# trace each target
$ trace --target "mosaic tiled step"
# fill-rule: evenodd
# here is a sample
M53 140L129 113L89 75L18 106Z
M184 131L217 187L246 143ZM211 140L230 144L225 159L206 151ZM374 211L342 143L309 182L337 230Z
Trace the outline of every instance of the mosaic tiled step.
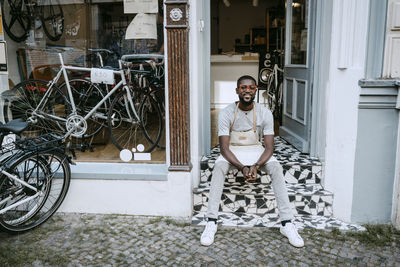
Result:
M262 184L228 184L224 189L221 199L219 212L222 212L254 214L278 214L278 211L273 191L270 185ZM333 194L323 189L321 185L315 184L287 184L289 199L293 207L294 214L305 215L312 215L331 216L332 212ZM209 184L202 184L203 187L195 188L193 198L195 212L203 212L207 211L209 192Z
M279 137L275 137L275 149L274 155L282 165L286 183L321 183L322 169L321 163L318 160L300 152L285 141ZM213 170L216 160L220 154L219 146L213 148L209 156L203 156L201 160L201 182L211 181L212 170ZM243 182L244 180L242 173L235 169L228 172L227 176L228 182ZM256 181L260 183L270 183L270 178L266 173L259 171L260 178Z
M292 184L301 183L303 184L308 183L312 183L312 184L321 182L321 176L322 170L320 165L312 166L290 165L282 165L283 169L284 176L287 183L294 183ZM228 171L226 178L229 183L241 182L245 181L243 176L241 172L236 169ZM212 173L214 166L214 162L210 162L207 164L207 168L201 170L201 183L211 181ZM259 176L255 182L262 183L270 183L271 181L270 176L265 173L266 172L259 171Z
M280 227L280 223L278 215L274 214L266 214L262 215L238 213L220 213L218 223L223 226L242 227ZM365 227L355 224L349 224L332 217L302 215L296 215L294 221L298 229L312 228L315 229L325 229L327 230L335 228L342 230L364 231ZM192 220L192 225L198 226L202 226L206 224L205 216L205 212L194 213Z

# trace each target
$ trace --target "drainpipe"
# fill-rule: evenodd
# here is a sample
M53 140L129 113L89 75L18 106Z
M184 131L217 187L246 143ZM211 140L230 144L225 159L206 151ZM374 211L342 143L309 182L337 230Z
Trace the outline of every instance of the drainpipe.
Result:
M398 92L396 104L396 108L399 112L398 113L398 125L397 146L396 161L395 174L394 187L393 198L392 217L392 221L395 227L400 230L400 80L397 80L395 83L396 88L397 86Z

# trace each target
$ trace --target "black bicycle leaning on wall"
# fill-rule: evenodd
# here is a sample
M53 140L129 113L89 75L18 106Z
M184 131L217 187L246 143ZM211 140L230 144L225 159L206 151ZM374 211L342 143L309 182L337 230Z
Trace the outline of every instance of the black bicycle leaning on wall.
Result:
M48 38L53 41L58 41L61 37L63 33L64 23L64 17L61 5L60 5L58 0L1 0L2 17L4 28L10 38L17 42L21 42L27 39L32 26L36 28L42 26L45 33Z
M0 229L12 233L21 233L32 229L40 225L50 218L57 210L62 203L68 191L71 176L70 163L72 163L70 158L66 153L67 148L64 141L63 137L51 133L35 137L21 138L14 139L10 137L7 143L2 140L9 137L9 133L19 135L28 127L28 123L21 120L15 120L5 124L0 123Z

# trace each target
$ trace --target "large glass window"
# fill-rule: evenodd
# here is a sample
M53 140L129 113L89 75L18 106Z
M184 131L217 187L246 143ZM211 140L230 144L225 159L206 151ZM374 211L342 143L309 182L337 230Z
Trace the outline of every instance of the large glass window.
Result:
M80 0L4 0L2 11L4 35L8 48L9 78L10 90L1 92L4 102L3 113L5 122L17 118L29 119L33 122L25 135L35 135L50 131L64 134L71 133L70 141L75 148L78 161L120 161L165 163L165 118L163 20L163 0L134 1L93 0L89 2ZM68 70L68 83L60 73L61 65L59 53L66 65L76 67ZM95 82L91 79L95 76L100 78ZM122 76L116 72L123 70ZM54 84L48 83L55 78Z

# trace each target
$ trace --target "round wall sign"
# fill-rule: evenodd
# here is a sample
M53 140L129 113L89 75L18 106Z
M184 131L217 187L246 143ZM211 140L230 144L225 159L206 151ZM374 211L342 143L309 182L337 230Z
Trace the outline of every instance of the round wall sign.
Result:
M182 10L178 8L173 8L170 12L170 17L172 20L172 21L176 22L180 20L184 16L181 14L183 14Z

